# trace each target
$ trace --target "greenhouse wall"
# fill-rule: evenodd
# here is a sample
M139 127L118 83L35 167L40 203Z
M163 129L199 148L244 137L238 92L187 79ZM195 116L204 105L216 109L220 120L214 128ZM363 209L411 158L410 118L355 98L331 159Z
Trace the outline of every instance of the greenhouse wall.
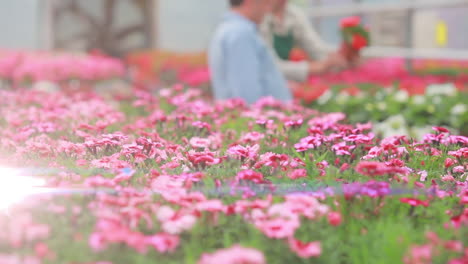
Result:
M201 51L207 48L212 34L227 9L227 1L221 0L204 0L202 5L200 1L188 0L159 0L159 7L156 14L158 23L155 32L157 39L157 48L181 52ZM44 43L46 39L43 21L46 13L44 6L45 1L31 0L0 0L0 28L2 32L0 36L0 48L25 48L34 49L46 47ZM464 8L442 8L437 10L421 11L416 12L414 24L415 28L413 37L415 48L442 47L461 49L468 49L468 34L457 34L453 32L464 32L468 27L468 6ZM342 17L328 17L317 19L310 18L317 30L328 43L335 44L339 43L338 27L339 21ZM292 0L302 7L321 5L329 6L352 3L353 1L368 2L381 2L394 0ZM447 28L447 42L443 45L437 45L436 40L436 27L442 22ZM399 35L395 40L387 42L402 45L406 43ZM371 16L364 16L366 23L375 23ZM404 35L399 28L399 32Z
M40 27L39 23L41 8L40 0L0 0L0 48L31 49L35 49L40 48Z

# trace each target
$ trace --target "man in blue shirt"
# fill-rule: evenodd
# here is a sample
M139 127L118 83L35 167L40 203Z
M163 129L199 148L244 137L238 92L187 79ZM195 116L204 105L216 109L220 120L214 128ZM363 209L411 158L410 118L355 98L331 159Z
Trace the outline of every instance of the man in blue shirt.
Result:
M257 28L269 10L268 0L230 0L231 11L226 14L224 19L217 29L213 38L209 51L209 63L212 81L214 96L217 100L221 100L233 98L243 98L247 103L252 104L262 97L271 96L281 101L288 102L292 100L292 96L290 91L283 76L275 62L274 58L259 34Z

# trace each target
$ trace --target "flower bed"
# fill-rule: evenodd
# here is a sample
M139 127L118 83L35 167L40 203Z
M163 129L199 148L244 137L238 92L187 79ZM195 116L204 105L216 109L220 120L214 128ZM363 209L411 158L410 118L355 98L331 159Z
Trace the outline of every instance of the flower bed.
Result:
M428 124L450 127L464 135L468 135L468 94L463 86L457 86L451 83L428 85L421 94L412 94L406 89L387 88L383 89L377 86L369 85L358 85L350 87L336 85L331 89L326 86L317 85L310 88L313 92L305 95L316 99L306 100L306 104L310 107L325 112L341 111L347 114L348 120L353 123L370 121L381 124L377 130L387 136L398 134L411 135L419 139L432 128Z
M413 63L415 74L407 71L404 60L395 58L369 60L357 68L339 73L311 76L306 84L291 83L295 97L310 107L326 112L337 111L345 113L351 123L371 121L375 123L383 123L375 130L386 135L398 133L408 134L420 138L431 129L428 125L447 126L464 135L468 135L467 92L468 74L461 74L467 68L463 62L439 61L430 61L418 60ZM154 77L160 76L164 84L183 83L192 87L203 87L204 92L209 93L210 76L203 54L189 54L176 56L168 52L139 53L129 57L129 64L150 76ZM422 73L435 71L441 67L459 70L459 74L439 75L428 75ZM150 80L142 78L138 81Z
M0 80L12 83L16 85L21 85L46 81L56 83L66 83L72 81L90 82L95 83L125 77L125 68L123 63L119 60L102 56L97 56L81 54L72 55L68 54L41 52L0 51Z
M215 103L201 99L202 90L177 86L154 93L134 90L133 97L118 101L106 101L94 93L50 94L34 91L0 91L0 161L5 166L49 167L49 171L38 171L52 190L89 190L80 195L69 192L64 196L38 196L10 207L6 214L0 213L0 263L114 263L309 263L467 263L468 197L467 181L468 138L453 134L443 127L435 127L419 141L403 135L382 138L372 133L373 123L348 123L344 113L322 113L297 105L287 106L267 98L250 107L237 100Z

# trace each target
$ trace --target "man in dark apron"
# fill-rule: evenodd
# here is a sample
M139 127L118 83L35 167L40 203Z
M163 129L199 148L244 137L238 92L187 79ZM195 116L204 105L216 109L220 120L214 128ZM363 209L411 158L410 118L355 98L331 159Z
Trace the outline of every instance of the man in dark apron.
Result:
M336 69L342 69L348 67L348 62L338 52L328 55L328 57L322 60L318 60L318 54L331 48L324 42L313 28L304 13L297 7L288 4L286 0L272 0L273 11L264 20L260 28L263 37L273 52L283 73L288 80L301 82L305 81L310 74L321 74ZM296 46L307 53L308 57L315 60L298 61L289 61L291 52Z

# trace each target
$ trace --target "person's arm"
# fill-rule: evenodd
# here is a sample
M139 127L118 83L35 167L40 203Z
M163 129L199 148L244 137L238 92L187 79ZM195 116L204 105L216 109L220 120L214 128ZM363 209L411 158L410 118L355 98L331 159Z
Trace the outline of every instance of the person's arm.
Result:
M227 57L226 62L226 75L227 87L224 89L231 89L233 97L238 97L243 99L250 104L254 103L264 95L264 88L261 81L260 64L255 39L249 34L242 34L240 33L233 36L226 42L225 53Z
M307 78L310 73L310 68L309 70L310 64L308 61L301 61L299 62L283 60L279 57L269 43L267 45L275 60L280 70L284 75L286 79L299 82L304 82Z
M305 62L297 62L285 60L281 59L277 54L273 46L273 34L271 25L272 21L271 15L267 15L260 27L260 32L269 50L280 70L287 79L293 81L300 82L304 82L307 78L309 74L309 63L304 61Z
M320 53L325 54L335 49L332 45L327 44L319 35L309 20L306 16L302 11L298 9L293 7L291 10L295 16L296 22L296 33L295 38L297 39L297 43L300 48L306 51L311 58L318 59Z

